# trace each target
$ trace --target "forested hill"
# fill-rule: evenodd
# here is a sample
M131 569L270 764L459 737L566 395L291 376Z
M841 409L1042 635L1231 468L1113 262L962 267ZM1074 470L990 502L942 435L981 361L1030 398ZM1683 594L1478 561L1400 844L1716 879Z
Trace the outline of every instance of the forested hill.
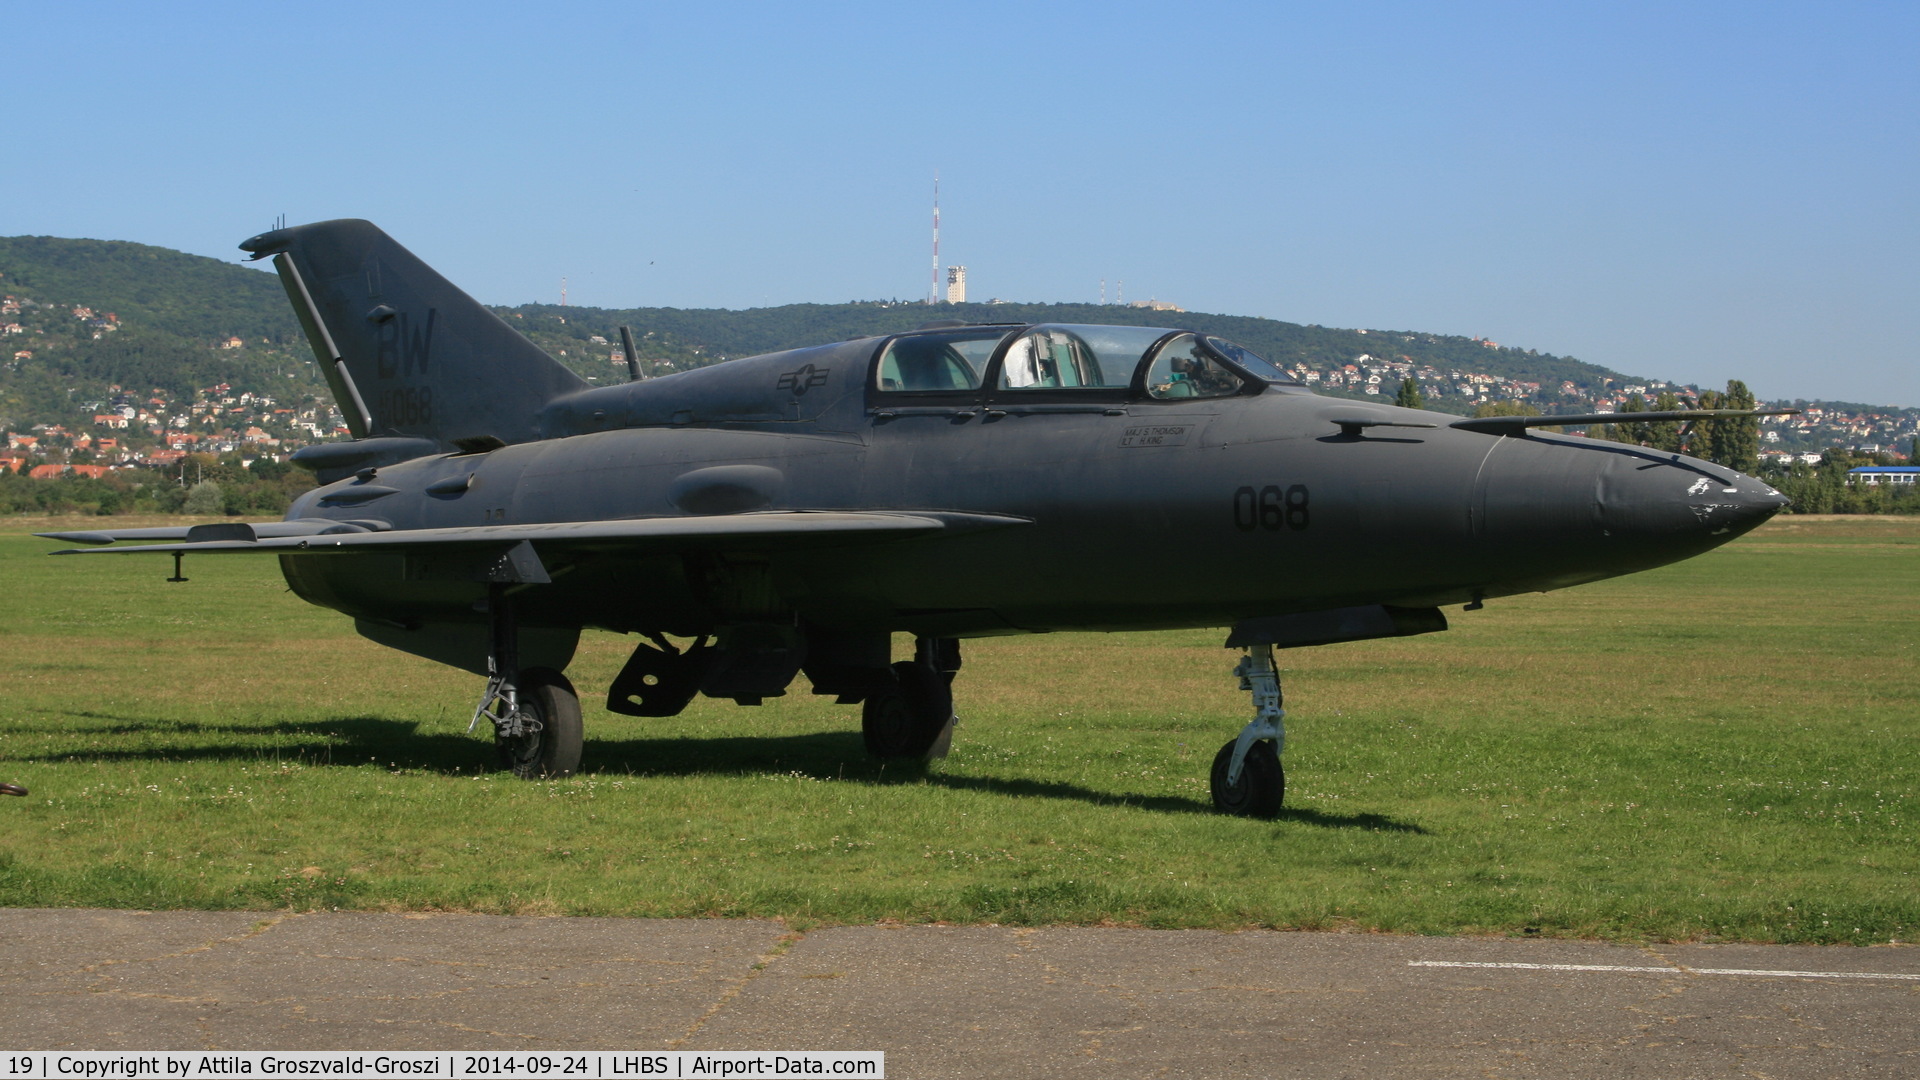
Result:
M284 339L297 333L297 324L276 276L233 263L136 242L40 237L0 237L0 293L30 298L45 306L88 306L102 315L112 311L122 323L193 339L229 337Z
M17 436L44 427L88 423L107 406L158 399L188 403L212 387L228 386L311 412L331 406L277 277L239 264L131 242L45 237L0 237L0 429ZM159 436L126 436L132 446Z

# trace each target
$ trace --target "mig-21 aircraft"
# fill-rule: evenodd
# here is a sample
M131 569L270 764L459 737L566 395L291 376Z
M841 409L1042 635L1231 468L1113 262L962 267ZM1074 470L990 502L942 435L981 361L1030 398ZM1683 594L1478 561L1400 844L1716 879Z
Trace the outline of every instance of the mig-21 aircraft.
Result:
M45 534L92 547L78 553L157 552L183 554L275 553L295 594L348 615L370 640L487 677L475 720L490 723L504 764L523 777L568 776L582 761L581 708L564 671L586 626L641 638L606 694L613 713L670 717L700 694L753 706L784 693L802 672L814 693L861 706L865 746L876 757L914 759L945 751L964 639L1024 633L1226 627L1255 716L1214 760L1212 798L1226 812L1272 817L1284 798L1282 699L1274 649L1444 631L1442 607L1587 583L1684 559L1725 543L1771 517L1787 500L1757 479L1684 455L1539 430L1614 417L1467 418L1317 396L1269 360L1209 333L1137 326L932 324L919 330L744 358L646 380L619 385L591 387L367 221L341 220L273 230L240 245L274 264L353 438L305 447L292 458L319 479L280 522ZM912 635L912 657L895 659L894 635Z

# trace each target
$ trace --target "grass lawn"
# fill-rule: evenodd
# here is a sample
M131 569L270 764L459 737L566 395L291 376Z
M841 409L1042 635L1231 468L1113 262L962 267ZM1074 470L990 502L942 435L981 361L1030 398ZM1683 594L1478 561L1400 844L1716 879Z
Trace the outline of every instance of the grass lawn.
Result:
M51 559L31 528L87 528L86 520L0 522L0 778L29 785L30 798L0 800L0 905L414 910L784 918L799 926L875 920L1287 927L1648 939L1874 943L1920 937L1920 518L1782 518L1726 548L1664 570L1459 613L1445 635L1282 652L1289 711L1287 812L1271 823L1212 814L1205 777L1214 752L1250 715L1219 631L1006 638L967 643L954 754L927 770L872 765L861 754L857 711L800 693L751 709L703 699L670 721L614 717L599 702L631 642L590 633L571 671L588 714L585 771L566 781L527 783L492 770L491 742L464 732L481 680L364 642L345 619L287 594L271 558L188 559L189 584L166 584L167 558Z

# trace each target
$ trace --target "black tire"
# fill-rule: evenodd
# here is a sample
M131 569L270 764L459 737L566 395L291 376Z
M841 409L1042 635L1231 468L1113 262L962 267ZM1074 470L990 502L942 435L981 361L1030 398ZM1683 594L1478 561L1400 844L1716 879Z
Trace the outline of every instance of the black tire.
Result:
M1224 813L1259 818L1273 818L1280 812L1284 798L1285 776L1274 742L1268 738L1254 742L1245 757L1238 784L1228 785L1227 778L1236 741L1231 739L1219 749L1213 764L1211 774L1211 789L1215 807Z
M515 738L502 739L496 736L496 747L502 766L521 779L550 779L570 776L578 770L582 755L583 728L578 697L570 682L559 672L544 667L522 671L518 698L522 708L531 712L541 725L540 731Z
M930 666L912 661L903 661L893 664L894 686L886 690L870 695L863 704L862 734L868 754L880 760L924 759L953 717L952 693L947 678Z

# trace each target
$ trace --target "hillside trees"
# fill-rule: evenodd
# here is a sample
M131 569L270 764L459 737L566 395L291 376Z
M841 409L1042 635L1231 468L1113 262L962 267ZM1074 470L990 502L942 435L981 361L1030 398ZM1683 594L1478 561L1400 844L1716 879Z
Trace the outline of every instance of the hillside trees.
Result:
M1624 419L1606 436L1668 452L1682 452L1752 474L1759 468L1759 422L1756 416L1703 417L1692 421L1635 421L1625 417L1648 411L1646 403L1639 394L1629 395L1617 411ZM1708 390L1700 393L1697 407L1701 410L1752 410L1758 406L1753 394L1741 380L1730 380L1724 393ZM1654 405L1654 411L1678 411L1683 408L1681 400L1672 392L1663 392Z
M1533 405L1513 400L1503 400L1480 404L1472 415L1476 418L1506 416L1542 416L1541 411Z
M1743 472L1752 473L1758 469L1759 421L1757 417L1724 417L1706 421L1712 432L1713 460ZM1750 410L1757 407L1756 399L1743 381L1735 379L1728 382L1725 394L1720 397L1720 408Z
M1722 430L1714 418L1703 418L1689 422L1684 431L1686 453L1705 460L1719 462L1722 452L1719 437ZM1721 408L1721 396L1717 391L1705 390L1699 394L1697 407L1702 410L1715 410Z
M87 304L102 312L113 311L122 321L194 340L236 334L249 339L295 340L299 328L275 275L221 260L138 243L38 236L0 237L0 269L7 293L27 295L52 305Z
M1617 435L1620 441L1637 445L1646 445L1651 437L1651 425L1642 421L1632 421L1616 425ZM1642 395L1636 393L1628 396L1619 411L1624 414L1648 412L1646 403Z
M1646 432L1645 445L1657 450L1675 453L1683 452L1684 444L1681 423L1676 421L1657 421L1645 424ZM1677 411L1681 408L1680 398L1671 391L1662 391L1656 398L1652 411L1658 412Z

